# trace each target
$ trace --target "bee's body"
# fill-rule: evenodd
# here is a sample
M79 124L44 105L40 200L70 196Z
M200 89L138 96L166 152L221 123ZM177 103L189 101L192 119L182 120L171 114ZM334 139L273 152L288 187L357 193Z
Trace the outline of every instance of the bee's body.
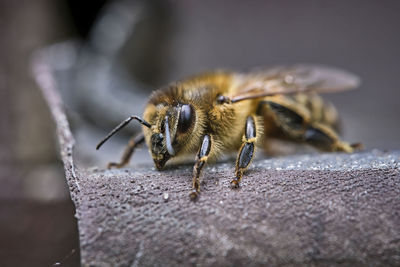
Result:
M232 104L219 104L216 99L221 95L234 95L240 92L244 75L226 72L212 72L174 83L167 87L154 92L150 98L149 103L144 112L144 119L152 124L153 119L163 113L168 107L186 104L192 105L198 116L197 120L198 128L193 131L180 155L196 153L201 144L201 138L206 132L214 135L214 140L218 145L218 149L213 150L212 158L216 157L225 152L237 151L242 143L242 137L245 130L244 126L248 116L255 115L259 124L258 138L263 137L259 142L268 142L268 137L288 139L288 133L283 133L274 116L266 111L260 110L263 101L269 100L284 104L295 110L312 123L320 123L336 129L338 117L335 108L329 102L323 101L319 95L311 93L300 93L293 95L278 95L252 99ZM150 148L150 138L148 134L147 143Z
M199 178L202 168L207 161L227 152L239 150L236 166L235 179L231 182L234 187L238 187L244 171L253 158L256 145L267 144L271 137L307 143L323 150L352 152L355 147L340 140L336 134L338 117L334 107L320 98L315 92L325 92L351 88L357 85L357 80L354 76L334 69L318 66L305 65L298 67L272 69L268 71L245 74L218 71L200 75L174 83L153 93L150 98L144 112L144 121L134 116L125 121L100 143L98 147L112 135L132 119L137 119L144 125L142 136L131 141L120 163L113 163L109 166L121 167L127 163L136 145L144 141L146 142L157 168L161 169L170 158L197 153L193 174L193 188L192 197L196 197L200 188Z

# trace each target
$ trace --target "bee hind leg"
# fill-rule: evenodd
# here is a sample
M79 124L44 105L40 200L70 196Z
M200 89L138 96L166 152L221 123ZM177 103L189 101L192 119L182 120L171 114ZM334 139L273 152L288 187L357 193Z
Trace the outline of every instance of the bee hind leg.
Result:
M108 163L107 169L113 168L121 168L128 164L131 157L136 147L143 143L145 139L143 133L140 134L130 139L129 143L124 152L120 162L119 163L113 162Z
M256 125L256 121L254 116L248 116L246 121L245 132L243 138L243 142L240 148L238 156L236 161L235 172L235 177L230 183L232 188L238 188L239 186L244 172L248 167L252 160L254 156L255 150L255 145L257 136Z
M324 151L337 151L351 153L358 149L362 149L362 144L358 143L353 144L340 140L337 134L331 127L316 123L315 124L307 125L306 129L304 133L303 138L304 142L317 148Z
M270 117L274 120L276 124L283 132L285 136L294 141L308 144L320 150L327 151L339 151L351 153L356 149L362 148L362 144L350 144L340 139L336 131L330 126L325 123L315 122L311 122L310 115L306 112L284 101L275 101L271 98L270 100L260 102L259 110L258 112L263 115L273 115L268 117Z

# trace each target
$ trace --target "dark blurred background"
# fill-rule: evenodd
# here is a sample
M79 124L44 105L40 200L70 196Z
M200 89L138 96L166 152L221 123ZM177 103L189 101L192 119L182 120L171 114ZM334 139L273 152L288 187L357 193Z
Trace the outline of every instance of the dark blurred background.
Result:
M256 67L300 63L317 63L339 67L359 75L363 82L360 90L325 96L333 101L342 116L345 139L351 142L362 141L368 149L400 149L399 99L400 21L400 2L352 0L340 1L197 1L193 0L157 1L130 1L24 0L10 1L2 0L0 4L0 196L0 266L48 266L58 263L65 266L79 265L79 240L73 206L69 196L57 150L54 125L44 101L31 74L31 59L35 51L43 51L44 58L53 69L63 96L77 140L76 153L81 167L103 165L106 161L118 158L126 137L122 136L106 146L104 152L95 154L93 149L95 142L119 121L132 114L141 114L145 97L155 88L172 81L200 71L218 68L246 71ZM134 125L127 133L135 132Z

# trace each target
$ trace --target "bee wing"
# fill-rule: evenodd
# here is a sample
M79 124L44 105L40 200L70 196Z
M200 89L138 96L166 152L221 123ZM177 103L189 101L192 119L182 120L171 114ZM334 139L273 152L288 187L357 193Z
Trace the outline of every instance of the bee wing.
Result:
M249 74L243 74L239 75L239 87L236 94L229 98L233 103L244 100L279 94L307 93L309 92L326 93L337 92L356 88L360 83L359 78L351 73L338 69L321 65L302 64L286 67L277 67L261 71L253 72Z

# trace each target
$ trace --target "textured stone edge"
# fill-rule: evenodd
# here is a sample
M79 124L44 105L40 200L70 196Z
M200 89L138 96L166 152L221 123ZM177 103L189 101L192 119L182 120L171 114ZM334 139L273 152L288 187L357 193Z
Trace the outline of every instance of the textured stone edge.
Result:
M78 194L80 190L79 179L79 173L75 166L73 158L73 150L75 142L66 115L61 97L57 88L57 84L51 71L50 67L46 62L44 51L37 51L32 58L32 70L33 76L39 87L49 107L50 112L56 124L57 136L60 151L61 159L63 163L68 186L69 188L71 198L77 211L80 204Z

